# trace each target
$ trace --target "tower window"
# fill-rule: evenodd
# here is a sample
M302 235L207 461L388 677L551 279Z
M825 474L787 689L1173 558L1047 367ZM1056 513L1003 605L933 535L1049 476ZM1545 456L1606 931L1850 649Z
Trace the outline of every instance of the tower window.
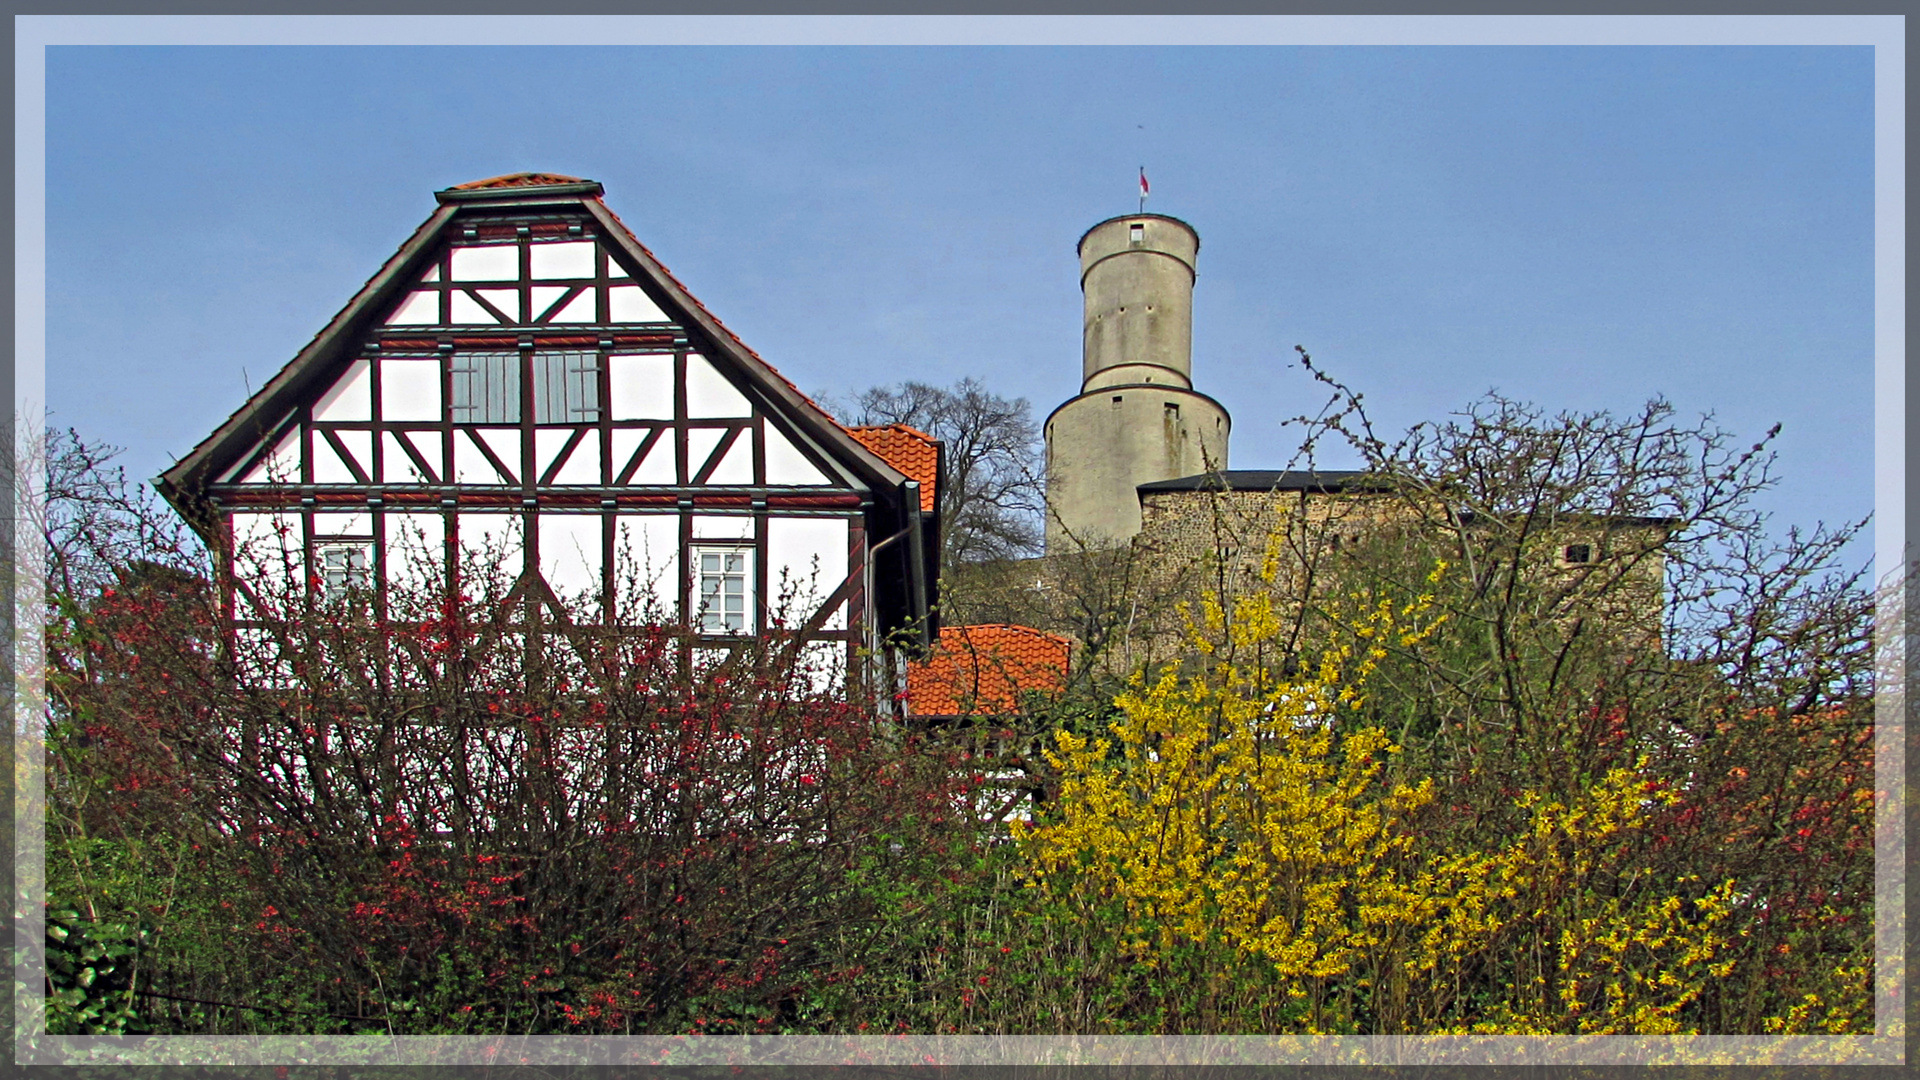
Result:
M1178 403L1170 402L1166 402L1163 406L1169 419L1177 419L1180 413L1180 407Z
M1129 227L1129 240L1131 245L1137 246L1144 244L1144 222L1132 222Z
M1123 395L1114 395L1112 398L1112 404L1117 406L1121 404L1123 400Z

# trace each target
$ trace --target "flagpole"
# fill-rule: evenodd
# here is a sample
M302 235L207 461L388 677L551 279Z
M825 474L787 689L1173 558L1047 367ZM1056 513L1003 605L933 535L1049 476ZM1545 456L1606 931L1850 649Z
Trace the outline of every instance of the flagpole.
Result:
M1139 204L1138 212L1144 213L1144 205L1148 190L1147 182L1144 173L1144 165L1141 165L1139 171L1140 181Z

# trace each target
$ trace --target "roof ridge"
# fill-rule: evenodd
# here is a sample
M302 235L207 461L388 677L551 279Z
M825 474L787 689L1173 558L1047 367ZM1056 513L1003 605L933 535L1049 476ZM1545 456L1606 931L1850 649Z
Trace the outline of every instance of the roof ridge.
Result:
M587 183L583 178L554 173L531 171L523 171L490 177L451 186L446 191L468 191L507 188Z

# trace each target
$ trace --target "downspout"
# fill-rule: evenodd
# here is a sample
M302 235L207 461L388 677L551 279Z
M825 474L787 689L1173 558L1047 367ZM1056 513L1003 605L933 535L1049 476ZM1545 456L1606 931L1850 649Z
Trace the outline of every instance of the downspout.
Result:
M931 647L933 643L930 633L932 622L929 611L920 487L919 481L909 480L901 484L908 517L908 530L912 534L908 549L910 574L910 609L919 614L915 635L922 647Z
M918 482L909 480L901 485L908 521L905 527L867 549L863 570L867 625L877 630L879 625L875 585L875 568L879 561L878 556L886 547L904 539L909 540L909 608L915 611L924 611L927 603L923 531ZM922 616L915 631L916 640L924 647L930 647L929 620ZM880 651L877 647L873 654L878 665Z
M887 673L888 665L884 654L890 655L890 651L882 647L883 639L879 633L878 607L875 595L875 568L880 552L890 545L908 536L913 530L908 526L882 540L867 550L863 570L865 606L865 624L871 645L868 652L871 668L868 684L877 691L886 682L881 676ZM886 695L876 697L876 705L883 713L887 705ZM892 694L893 687L889 687L887 694Z

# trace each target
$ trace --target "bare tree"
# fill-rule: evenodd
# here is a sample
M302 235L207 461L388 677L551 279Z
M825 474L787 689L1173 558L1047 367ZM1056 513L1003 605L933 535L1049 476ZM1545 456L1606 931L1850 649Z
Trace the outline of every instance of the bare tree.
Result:
M907 424L945 443L946 480L939 507L943 530L943 566L1028 557L1038 553L1043 496L1040 435L1026 398L1009 399L991 393L978 381L968 376L945 388L912 381L860 391L843 415L856 426Z

